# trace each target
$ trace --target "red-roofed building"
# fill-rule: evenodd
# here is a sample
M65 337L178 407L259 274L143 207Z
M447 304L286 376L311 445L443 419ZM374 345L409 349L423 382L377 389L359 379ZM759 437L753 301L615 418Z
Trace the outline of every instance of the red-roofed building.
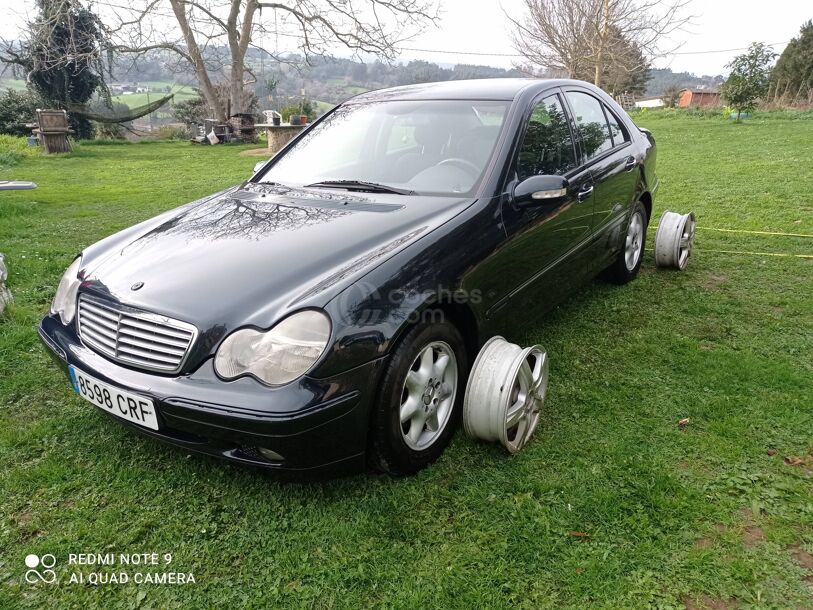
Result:
M680 93L678 102L678 106L683 108L692 106L697 107L721 106L721 96L719 91L710 89L683 89Z

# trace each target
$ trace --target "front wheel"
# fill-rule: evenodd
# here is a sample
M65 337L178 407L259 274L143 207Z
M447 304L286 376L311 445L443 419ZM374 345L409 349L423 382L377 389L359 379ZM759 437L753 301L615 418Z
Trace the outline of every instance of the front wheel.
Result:
M633 280L639 273L643 259L648 221L646 210L639 200L633 206L622 247L616 259L608 269L608 274L611 281L620 284L624 284Z
M370 449L370 461L376 469L396 475L412 474L432 463L439 457L450 441L460 417L467 370L467 356L463 340L457 328L447 321L428 323L421 323L410 329L394 350L384 376L378 402L373 413Z

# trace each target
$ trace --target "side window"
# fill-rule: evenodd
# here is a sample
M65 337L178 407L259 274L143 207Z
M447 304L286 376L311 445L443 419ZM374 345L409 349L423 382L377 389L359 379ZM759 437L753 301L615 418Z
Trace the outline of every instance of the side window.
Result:
M586 160L593 158L605 151L611 149L613 145L609 127L600 101L594 97L585 93L569 91L566 95L579 128L582 148Z
M536 175L562 175L577 166L570 128L558 95L553 95L542 99L533 109L518 156L517 173L520 180Z
M617 146L626 142L630 141L630 139L625 128L620 123L620 122L613 113L607 106L604 106L604 110L607 118L614 146Z

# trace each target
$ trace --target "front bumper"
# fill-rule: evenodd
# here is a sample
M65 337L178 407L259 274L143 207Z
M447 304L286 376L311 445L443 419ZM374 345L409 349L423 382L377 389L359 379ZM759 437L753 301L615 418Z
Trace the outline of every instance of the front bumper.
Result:
M73 328L62 325L58 318L49 315L41 321L38 335L67 376L68 367L73 366L102 381L131 392L152 398L155 402L160 430L152 430L108 414L120 423L143 434L194 452L279 471L327 471L333 473L360 471L364 466L370 408L384 363L383 357L327 379L314 379L307 377L278 388L269 388L249 377L227 382L216 377L211 358L189 375L169 377L132 369L116 364L86 347L77 336ZM282 459L269 459L259 452L260 447L279 454Z

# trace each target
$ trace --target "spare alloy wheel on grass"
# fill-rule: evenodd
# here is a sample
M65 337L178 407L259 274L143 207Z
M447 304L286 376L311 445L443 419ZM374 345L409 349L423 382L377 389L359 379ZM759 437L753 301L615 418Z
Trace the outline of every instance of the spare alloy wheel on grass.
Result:
M692 212L684 215L669 211L665 211L660 219L655 238L655 258L657 267L671 267L681 270L685 269L693 246L696 226L695 217Z
M12 301L12 297L11 293L5 284L8 274L4 255L0 253L0 314L5 310L6 305Z
M8 273L4 254L0 253L0 313L4 312L6 305L13 300L12 295L5 283L8 277ZM29 190L37 188L37 184L29 181L0 181L0 191L5 190Z
M464 400L464 429L470 437L488 441L500 441L510 453L516 453L524 447L537 427L544 402L549 378L548 354L539 344L524 349L507 341L503 337L497 336L489 340L479 353L471 371Z

